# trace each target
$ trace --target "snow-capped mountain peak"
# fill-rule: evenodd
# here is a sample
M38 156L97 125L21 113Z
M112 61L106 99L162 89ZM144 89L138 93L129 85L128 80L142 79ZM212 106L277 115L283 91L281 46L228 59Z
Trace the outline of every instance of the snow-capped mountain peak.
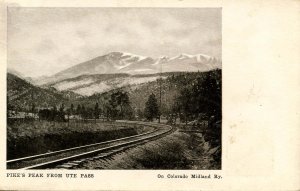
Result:
M131 61L132 60L136 61L140 61L145 59L149 57L147 57L143 56L130 53L126 52L112 52L107 54L104 56L108 58L106 59L114 58L118 58L125 61L127 60Z
M203 62L204 60L208 61L207 60L215 59L214 58L207 55L202 54L199 54L195 55L197 59L197 62Z
M146 59L147 57L134 54L125 52L122 52L122 54L121 58L127 60L131 60L129 59L136 58L138 62L139 61Z
M161 64L170 60L171 59L167 56L161 56L157 59L156 60L152 65L156 65Z
M221 61L213 57L202 54L191 55L189 54L183 53L173 57L164 56L154 59L150 57L143 56L130 53L126 52L113 52L97 57L88 61L81 63L62 71L50 77L42 82L41 84L43 84L70 78L72 78L83 75L106 74L126 73L129 74L151 74L163 72L195 71L206 71L217 68L221 68Z
M183 53L179 55L172 58L173 59L186 59L194 57L195 56L191 55L188 54Z
M106 57L108 62L112 63L112 65L115 69L120 70L125 70L126 68L136 64L149 58L150 57L147 57L130 53L126 52L113 52L106 55L104 56Z

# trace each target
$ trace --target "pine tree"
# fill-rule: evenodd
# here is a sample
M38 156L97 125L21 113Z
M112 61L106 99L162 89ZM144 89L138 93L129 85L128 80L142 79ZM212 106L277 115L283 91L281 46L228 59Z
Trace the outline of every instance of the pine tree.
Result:
M153 93L149 96L148 100L145 105L145 110L144 114L147 120L152 121L153 121L154 118L158 118L159 114L159 109L158 105L157 100L154 94Z
M49 116L51 116L50 120L52 121L56 121L55 120L57 116L57 107L54 105L51 111L51 115Z
M34 103L33 103L31 108L31 112L34 113L35 113L36 109L34 108L36 108Z
M60 112L63 112L64 110L64 104L62 103L59 109Z
M86 119L86 110L84 105L82 105L81 110L81 115L84 120Z
M81 114L81 105L79 103L76 110L76 114L79 115Z
M65 107L63 103L62 103L60 107L58 113L58 117L57 115L58 119L56 120L61 121L65 121L65 115L64 108L65 110L64 106Z
M94 115L95 119L99 119L100 111L98 101L95 105L94 111Z
M70 111L70 115L73 115L74 111L74 106L75 105L71 104Z
M127 92L118 91L113 93L112 93L110 98L109 103L108 109L109 115L112 119L132 119L134 114L132 107L130 105L129 97Z
M181 112L182 111L184 115L184 120L187 125L187 123L188 119L192 112L195 105L194 101L193 103L193 97L192 99L191 93L189 88L185 88L181 90L180 95L178 98L179 102L179 107Z

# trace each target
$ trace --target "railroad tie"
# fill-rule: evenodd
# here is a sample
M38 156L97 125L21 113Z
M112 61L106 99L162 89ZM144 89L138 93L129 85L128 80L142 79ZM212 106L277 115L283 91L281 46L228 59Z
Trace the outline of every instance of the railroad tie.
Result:
M73 167L72 165L64 164L60 165L58 165L57 168L69 169Z
M80 164L81 163L85 161L83 160L75 160L77 161L72 161L72 163Z
M80 164L72 162L69 162L64 165L69 165L75 167L73 166L78 166Z

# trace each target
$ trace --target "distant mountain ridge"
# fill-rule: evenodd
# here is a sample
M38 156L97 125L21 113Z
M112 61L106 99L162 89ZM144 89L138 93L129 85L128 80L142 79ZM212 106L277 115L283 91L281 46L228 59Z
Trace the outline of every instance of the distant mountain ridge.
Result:
M65 79L77 77L83 75L106 74L124 73L133 75L138 74L151 74L163 72L170 72L193 71L208 71L214 69L221 68L221 60L217 59L217 58L202 54L191 55L187 54L181 54L172 58L165 56L155 59L150 57L142 56L134 54L122 52L111 52L111 53L97 57L88 61L78 64L55 74L49 77L43 78L39 78L33 79L33 82L38 85L48 84L60 81Z
M19 78L24 79L25 77L23 76L25 75L20 72L12 68L8 67L7 69L7 73L10 74L11 74L18 77Z
M207 55L201 54L192 55L183 53L179 55L172 57L163 56L156 59L149 57L123 52L112 52L110 53L76 65L49 77L45 76L36 78L24 77L24 75L14 70L8 69L8 72L12 73L16 76L37 86L43 87L43 89L52 89L63 92L71 92L75 95L90 96L97 93L101 93L127 86L136 87L142 84L155 81L161 77L165 78L172 74L170 73L183 72L204 72L221 68L221 61L218 59Z

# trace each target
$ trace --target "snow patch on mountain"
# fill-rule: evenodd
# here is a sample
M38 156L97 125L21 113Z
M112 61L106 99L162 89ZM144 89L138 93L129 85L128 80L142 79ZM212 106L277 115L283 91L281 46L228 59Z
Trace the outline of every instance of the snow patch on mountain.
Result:
M174 60L177 59L181 60L184 59L193 58L194 56L195 55L191 55L183 53L179 55L171 58L170 60Z
M131 63L130 62L126 63L127 62L119 61L123 64L117 65L115 65L115 68L119 70L120 70L127 67L131 65Z
M90 84L94 82L94 80L90 79L82 79L84 80L72 81L63 81L58 83L53 86L55 88L60 91L63 90L67 90L75 88L79 86Z
M130 76L126 77L118 77L116 78L103 81L94 82L88 85L82 86L76 86L79 88L72 88L72 91L81 95L88 96L92 95L96 93L102 93L113 89L131 85L137 85L157 80L160 77L158 76L139 77L135 76ZM71 87L66 85L65 85L65 87ZM71 83L70 81L71 85L73 85L72 81Z
M121 52L122 56L121 58L124 57L129 57L124 60L128 59L127 60L129 59L136 58L137 58L137 61L140 61L146 59L147 57L134 54L125 52Z
M207 55L202 54L198 54L196 55L195 55L197 59L197 62L200 62L212 60L213 58Z
M151 69L146 69L148 68L144 69L139 69L133 70L134 75L135 74L142 73L153 72L153 70Z
M173 58L170 58L166 56L162 56L156 60L152 65L157 65L167 62Z
M96 93L99 93L109 91L111 88L112 87L108 85L104 82L100 82L100 83L90 85L90 86L85 87L73 90L73 92L78 93L78 94L87 96L92 95Z
M139 78L141 77L136 77L130 78L130 77L126 79L125 84L131 85L144 83L157 80L159 77L160 76L155 76L151 77L145 77Z

